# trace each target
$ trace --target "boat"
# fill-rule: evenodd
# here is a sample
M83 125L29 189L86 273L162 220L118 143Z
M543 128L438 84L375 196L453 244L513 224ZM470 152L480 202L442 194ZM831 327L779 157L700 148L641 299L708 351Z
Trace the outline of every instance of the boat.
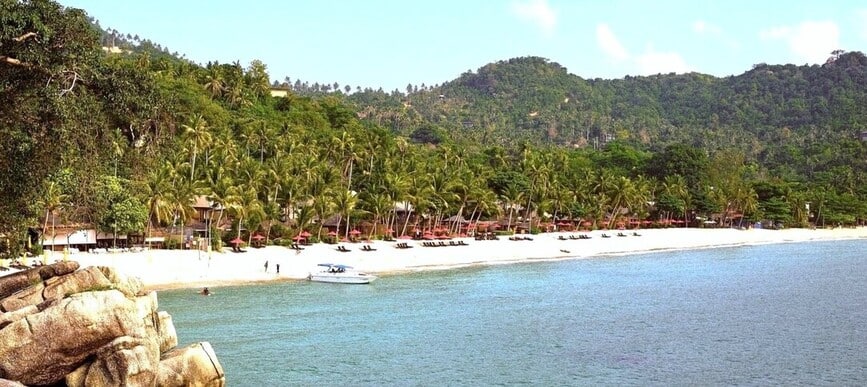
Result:
M311 273L308 277L309 281L332 283L357 284L367 284L375 280L376 276L355 270L350 266L339 264L322 263L317 265L321 270Z

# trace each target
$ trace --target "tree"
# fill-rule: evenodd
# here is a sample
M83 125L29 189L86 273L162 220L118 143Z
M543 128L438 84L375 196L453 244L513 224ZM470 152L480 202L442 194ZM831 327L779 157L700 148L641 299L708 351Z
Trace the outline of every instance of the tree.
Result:
M0 174L0 232L17 240L23 236L23 230L35 216L27 204L36 202L42 179L57 169L63 159L56 152L75 146L78 129L101 121L102 115L97 109L84 80L91 81L100 54L98 36L82 10L63 7L54 2L1 0L0 6L0 102ZM92 136L77 141L95 141Z
M100 197L98 201L102 203L103 208L102 213L98 215L97 225L100 230L113 233L113 245L116 245L116 239L118 235L126 235L130 233L138 232L144 228L147 220L148 211L144 205L131 195L131 191L128 186L128 182L113 176L105 176L101 179L102 183L97 192Z
M190 147L190 179L191 181L195 179L195 173L196 157L200 148L205 148L211 143L211 133L210 135L208 124L200 113L189 118L189 122L182 126Z

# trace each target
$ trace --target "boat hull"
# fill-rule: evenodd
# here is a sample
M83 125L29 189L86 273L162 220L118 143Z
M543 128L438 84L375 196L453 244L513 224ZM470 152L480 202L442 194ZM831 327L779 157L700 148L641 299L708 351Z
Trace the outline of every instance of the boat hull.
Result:
M359 273L314 273L309 276L310 281L316 282L350 284L367 284L375 280L377 277L371 275Z

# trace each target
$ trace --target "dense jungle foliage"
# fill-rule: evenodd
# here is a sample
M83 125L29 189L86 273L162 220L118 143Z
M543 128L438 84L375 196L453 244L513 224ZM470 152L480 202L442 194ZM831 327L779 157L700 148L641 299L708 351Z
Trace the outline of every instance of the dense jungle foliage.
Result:
M284 238L307 230L320 237L322 220L337 217L344 231L363 222L402 231L414 224L424 226L452 216L502 220L533 225L564 219L591 221L595 227L612 227L633 220L684 219L692 225L736 226L758 221L794 227L862 224L867 218L867 146L859 137L867 128L867 58L860 52L835 52L823 66L759 65L741 75L721 78L696 73L586 80L543 58L525 57L489 64L438 86L407 86L406 92L377 90L271 80L264 62L195 64L150 41L101 29L82 10L70 9L49 1L0 0L0 230L7 254L15 254L46 233L52 222L95 225L100 230L122 233L148 233L154 228L184 225L192 218L194 197L202 194L224 209L234 231L224 236L233 239L241 228ZM412 207L413 221L396 222L395 202ZM271 97L272 87L288 90L285 97Z

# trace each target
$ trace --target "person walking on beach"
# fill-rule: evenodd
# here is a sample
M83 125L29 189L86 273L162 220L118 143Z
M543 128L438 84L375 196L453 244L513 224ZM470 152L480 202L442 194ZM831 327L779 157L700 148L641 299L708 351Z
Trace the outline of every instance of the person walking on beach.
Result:
M264 264L264 267L266 273L268 269L268 261L266 260Z
M276 265L276 273L279 274L280 272L280 265L278 262Z

